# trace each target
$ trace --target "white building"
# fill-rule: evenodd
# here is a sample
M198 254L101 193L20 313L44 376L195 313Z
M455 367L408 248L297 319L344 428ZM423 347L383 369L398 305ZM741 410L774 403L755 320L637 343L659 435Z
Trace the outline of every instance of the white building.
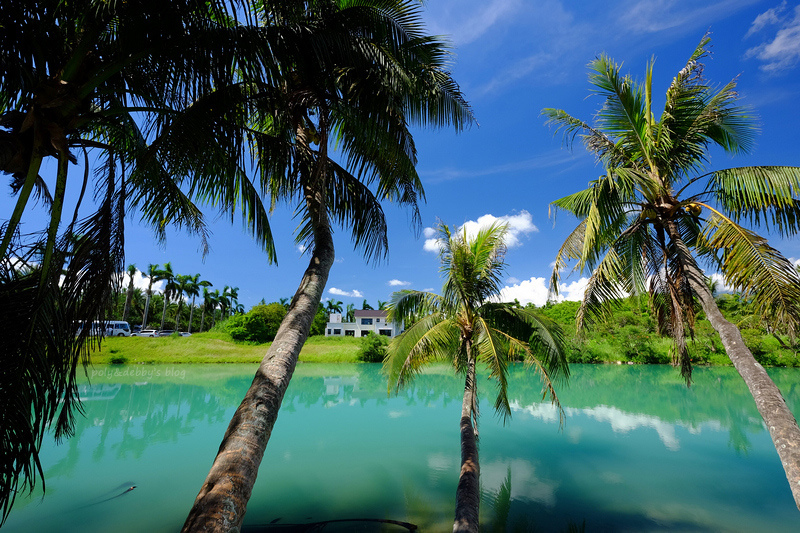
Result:
M402 324L395 324L387 321L387 312L380 310L354 310L355 322L342 322L343 318L341 313L331 313L326 328L325 336L347 336L362 337L367 335L371 332L390 337L394 337L402 333Z

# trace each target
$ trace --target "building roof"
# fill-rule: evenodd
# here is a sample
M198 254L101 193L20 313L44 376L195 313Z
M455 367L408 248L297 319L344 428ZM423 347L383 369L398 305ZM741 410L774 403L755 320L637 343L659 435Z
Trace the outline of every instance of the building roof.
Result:
M386 318L388 315L387 311L383 310L355 310L353 315L357 318Z

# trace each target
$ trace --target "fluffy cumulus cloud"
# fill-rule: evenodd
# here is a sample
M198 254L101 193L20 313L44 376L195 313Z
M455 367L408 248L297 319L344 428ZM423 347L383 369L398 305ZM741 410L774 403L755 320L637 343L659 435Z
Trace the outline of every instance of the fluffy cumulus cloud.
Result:
M393 279L388 282L389 287L390 286L395 287L403 287L411 285L411 282L399 280L397 279Z
M510 248L521 246L521 238L526 235L540 231L533 223L531 214L527 210L523 210L518 213L499 217L489 214L484 215L473 221L468 221L457 229L462 232L465 228L468 236L474 236L481 228L486 227L494 223L507 224L508 228L506 236L506 246ZM441 249L437 230L433 228L425 228L424 233L425 241L423 247L424 251L437 252Z
M800 59L800 4L790 9L785 0L779 5L762 13L756 17L747 33L746 37L761 36L765 41L747 50L745 54L746 58L756 58L762 62L761 69L767 72L775 73L795 67Z
M501 291L500 300L506 302L517 300L522 306L531 303L537 306L542 306L548 301L548 280L541 277L531 277L530 279L511 284L504 287ZM570 300L571 301L581 301L588 282L588 278L583 277L578 280L568 283L563 283L559 285L559 293L555 300L560 301Z
M339 289L335 287L332 287L327 291L331 294L339 296L343 296L357 298L363 298L363 293L358 290L346 291Z

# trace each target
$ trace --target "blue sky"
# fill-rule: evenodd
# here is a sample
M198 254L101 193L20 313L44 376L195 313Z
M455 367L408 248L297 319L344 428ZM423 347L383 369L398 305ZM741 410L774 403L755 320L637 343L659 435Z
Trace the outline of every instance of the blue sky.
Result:
M426 238L439 220L452 226L508 220L514 240L509 242L506 298L543 304L554 255L577 221L561 214L555 221L548 216L548 203L582 188L602 171L578 143L570 153L545 125L540 113L544 107L562 108L574 116L590 120L601 100L589 96L586 64L603 51L624 65L624 70L641 79L650 56L656 56L654 95L661 95L706 31L712 35L712 56L706 59L706 79L720 85L737 76L742 102L755 109L762 131L751 154L734 158L714 151L711 168L775 164L800 166L797 131L800 126L800 7L797 3L745 0L699 2L684 0L595 1L503 0L429 0L423 13L430 33L450 36L454 51L452 71L473 108L479 124L464 132L416 130L420 174L428 197L421 209L425 231L417 238L410 226L410 213L386 203L390 248L388 260L372 266L354 251L345 231L336 232L337 257L323 298L361 305L365 298L373 307L399 289L439 290L441 286L435 249ZM284 205L277 208L271 220L278 250L278 265L271 265L239 223L208 212L212 232L210 253L204 260L195 237L170 230L166 244L160 246L133 213L126 220L126 262L145 270L148 264L171 262L175 273L199 274L221 291L224 285L239 287L240 301L247 309L264 298L269 302L293 295L309 258L294 245L292 209ZM770 242L793 260L800 257L799 240L778 240L775 235ZM583 279L572 273L562 289L564 297L579 300ZM7 193L0 198L0 209L10 214L14 201ZM36 210L22 222L41 227L41 212Z

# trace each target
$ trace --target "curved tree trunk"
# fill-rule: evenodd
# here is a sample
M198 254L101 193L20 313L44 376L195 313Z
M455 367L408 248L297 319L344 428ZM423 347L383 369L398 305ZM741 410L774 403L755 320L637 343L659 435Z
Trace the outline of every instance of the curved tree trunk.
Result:
M229 425L211 469L198 495L183 527L182 532L214 531L219 532L239 531L262 458L276 420L280 406L296 365L300 351L309 333L334 260L334 246L322 193L306 188L306 202L314 228L314 250L297 292L270 348L259 366L252 383Z
M796 504L800 510L800 429L794 416L788 407L780 391L746 345L738 328L724 318L705 282L705 278L693 259L684 261L691 286L698 297L702 307L711 325L718 333L722 343L735 368L745 382L767 427L784 469ZM673 238L682 253L688 255L688 250L680 239Z
M475 407L476 399L475 360L471 359L468 365L462 408L460 424L461 444L461 470L457 487L455 519L453 533L462 532L477 533L479 529L479 507L480 503L479 464L477 438L477 433L473 425L473 411Z

